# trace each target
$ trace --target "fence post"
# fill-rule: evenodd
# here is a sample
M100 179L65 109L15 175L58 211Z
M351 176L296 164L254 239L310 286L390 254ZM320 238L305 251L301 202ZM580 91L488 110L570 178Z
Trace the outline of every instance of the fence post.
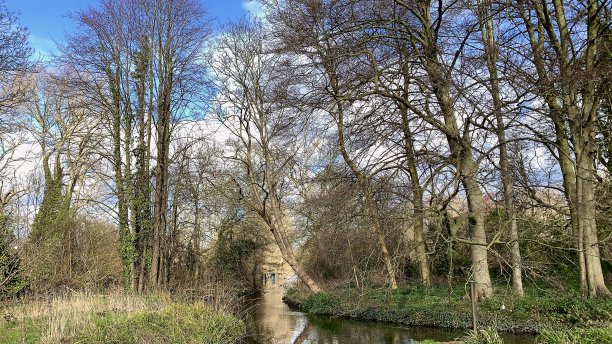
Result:
M476 305L476 294L475 283L472 279L471 284L470 297L471 301L472 317L472 327L473 331L477 331L477 326Z

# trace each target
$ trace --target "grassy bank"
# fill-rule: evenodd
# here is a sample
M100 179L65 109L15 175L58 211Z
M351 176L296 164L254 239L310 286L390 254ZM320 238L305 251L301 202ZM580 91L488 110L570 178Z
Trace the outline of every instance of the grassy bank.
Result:
M295 289L289 290L285 299L288 304L296 306L309 313L395 323L407 326L424 326L448 328L467 329L471 327L471 306L464 289L456 288L451 291L447 288L418 289L405 287L394 291L386 289L364 290L351 289L333 290L317 294L313 294ZM491 328L502 332L523 333L540 333L543 329L556 330L570 330L580 328L600 328L609 329L612 323L612 298L594 300L584 299L574 292L559 293L552 291L531 291L521 298L514 295L507 289L498 288L496 296L477 305L478 322L479 328Z
M544 330L536 337L535 344L607 344L612 343L612 329L608 328L576 328L569 330ZM486 330L471 331L466 335L452 343L471 344L504 344L504 341L497 331L492 329L484 329ZM430 340L419 341L420 344L441 344L441 342Z
M227 343L233 343L243 336L245 329L243 323L228 313L213 310L203 304L185 303L177 302L164 293L144 296L130 295L121 293L101 294L76 294L66 297L58 297L47 300L32 300L4 306L0 311L3 316L0 322L0 343Z

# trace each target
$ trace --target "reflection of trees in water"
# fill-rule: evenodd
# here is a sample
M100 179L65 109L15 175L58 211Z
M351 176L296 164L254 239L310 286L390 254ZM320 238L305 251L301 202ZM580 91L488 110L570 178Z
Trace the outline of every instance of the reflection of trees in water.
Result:
M242 310L239 312L238 316L245 322L246 330L246 337L239 344L257 344L272 343L273 337L273 330L264 324L262 320L265 316L265 314L261 314L261 306L262 298L257 299L250 299L244 302Z
M389 327L379 324L362 323L345 319L319 316L308 316L308 324L293 344L308 343L312 343L307 341L314 332L316 343L323 344L339 343L362 344L397 344L410 343L414 342L410 334L404 329Z
M243 344L385 344L404 344L427 339L442 341L452 340L463 335L463 331L457 331L429 328L400 328L379 323L360 321L326 316L306 315L291 310L281 301L282 289L270 289L260 298L244 304L244 317L249 337L244 340ZM510 339L509 343L524 343L526 338L517 338L517 340Z
M258 321L247 324L247 332L249 336L245 344L264 344L273 343L274 337L273 329L267 326L262 322Z
M275 344L274 339L274 328L269 326L266 321L267 315L259 309L261 300L260 299L249 306L249 311L244 318L248 337L241 344Z
M286 338L283 329L276 328L266 319L269 315L264 312L253 313L246 323L248 332L250 336L244 343L249 344L308 344L312 343L325 344L339 343L362 344L395 344L412 343L410 335L404 330L377 324L363 324L356 321L319 316L309 316L305 317L288 314L276 314L272 317L285 316L291 324L291 330L300 332L296 335L295 331L291 337L296 339ZM302 327L299 323L300 319L306 322ZM283 338L286 342L279 342L279 338Z
M272 316L286 318L291 324L292 335L287 337L283 329L276 327L266 320L269 315L264 312L255 315L256 320L247 321L248 332L254 336L243 343L250 344L378 344L405 344L427 339L443 341L453 340L463 335L463 331L455 331L431 328L400 328L378 323L362 322L354 320L312 315L304 316L299 313L287 312L280 312ZM504 341L510 343L533 343L533 337L513 336L505 336Z
M311 333L315 330L315 328L312 324L308 323L294 341L293 344L300 344L307 343L306 341L309 337Z
M305 317L295 316L294 314L290 314L289 310L282 301L282 291L277 288L271 288L264 293L263 297L253 301L247 306L250 311L245 321L250 338L244 343L255 344L289 344L293 342L291 339L296 337L307 324Z

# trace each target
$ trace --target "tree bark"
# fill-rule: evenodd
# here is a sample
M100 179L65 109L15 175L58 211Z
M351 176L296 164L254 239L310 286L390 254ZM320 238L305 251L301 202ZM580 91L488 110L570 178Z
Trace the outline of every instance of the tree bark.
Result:
M322 290L319 286L301 266L298 262L291 246L287 244L288 242L285 234L286 232L286 227L282 220L276 215L270 215L267 222L269 227L281 252L283 258L301 280L305 283L309 290L315 293L321 292Z
M486 230L485 229L485 210L482 193L477 180L477 176L479 167L473 156L473 149L471 145L471 138L467 129L469 123L463 123L466 127L461 135L453 106L454 100L449 89L452 84L451 76L445 71L438 55L440 48L436 40L437 35L433 31L433 27L431 15L431 1L425 1L420 4L421 38L420 44L423 50L422 63L431 83L432 91L437 101L443 119L443 123L438 122L426 115L422 118L432 123L444 133L450 150L450 161L456 169L459 179L465 188L469 211L471 238L470 248L471 252L473 278L476 284L476 296L480 301L494 295L488 267Z
M561 0L553 0L550 4L546 2L528 4L519 0L520 12L528 33L533 56L533 62L537 70L538 92L546 102L551 112L550 116L555 126L559 153L559 159L564 181L565 193L568 200L572 225L577 244L580 272L581 287L591 297L611 294L604 282L599 253L596 223L596 208L594 193L596 178L595 164L596 154L595 138L598 118L597 114L600 104L597 99L595 82L592 77L598 73L597 64L599 56L598 45L601 39L598 2L594 0L589 0L586 6L587 12L586 21L587 33L584 56L574 60L571 55L575 37L570 34L565 14L565 6ZM536 12L536 24L532 23L528 10ZM551 53L545 56L545 41L551 46ZM575 80L571 77L577 74L585 74L584 80ZM565 132L569 129L571 136ZM572 165L572 156L575 160Z
M512 276L513 288L518 295L523 296L524 294L522 279L522 266L518 230L514 203L513 182L509 165L508 151L505 126L502 113L503 106L499 84L499 77L497 69L497 48L490 0L485 0L480 4L479 15L483 43L489 75L490 92L493 102L493 111L496 122L496 126L495 130L498 141L499 149L499 157L500 171L504 195L505 210L508 217L508 229L511 249L512 269Z
M364 196L368 215L374 230L374 232L377 237L379 246L386 272L389 285L391 289L397 289L398 285L395 275L395 269L392 262L386 242L385 235L380 219L378 210L372 192L369 179L359 168L351 158L346 148L346 143L344 135L344 106L339 98L341 96L338 81L338 77L335 67L326 64L325 68L331 83L332 90L334 94L336 120L338 145L343 159L357 179L360 188Z
M400 109L402 121L402 130L404 137L404 147L407 167L410 177L413 198L414 214L414 234L415 248L421 281L424 286L431 287L431 282L430 273L426 251L426 247L424 239L424 214L423 189L420 183L419 175L417 168L413 143L413 136L409 126L408 113L408 109L400 104ZM408 85L405 85L405 90L408 90ZM405 79L407 84L408 78Z

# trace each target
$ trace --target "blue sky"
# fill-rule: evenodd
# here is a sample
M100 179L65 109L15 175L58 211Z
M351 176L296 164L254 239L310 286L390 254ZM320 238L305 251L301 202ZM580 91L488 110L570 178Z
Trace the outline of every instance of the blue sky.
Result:
M70 32L75 26L73 22L65 16L70 12L88 8L89 6L97 4L98 0L5 0L6 7L11 11L19 13L19 22L30 30L30 44L45 57L54 51L55 41L62 41L65 32ZM210 15L218 19L217 23L223 23L229 20L236 20L245 15L251 11L255 10L257 6L253 3L246 0L200 0Z

